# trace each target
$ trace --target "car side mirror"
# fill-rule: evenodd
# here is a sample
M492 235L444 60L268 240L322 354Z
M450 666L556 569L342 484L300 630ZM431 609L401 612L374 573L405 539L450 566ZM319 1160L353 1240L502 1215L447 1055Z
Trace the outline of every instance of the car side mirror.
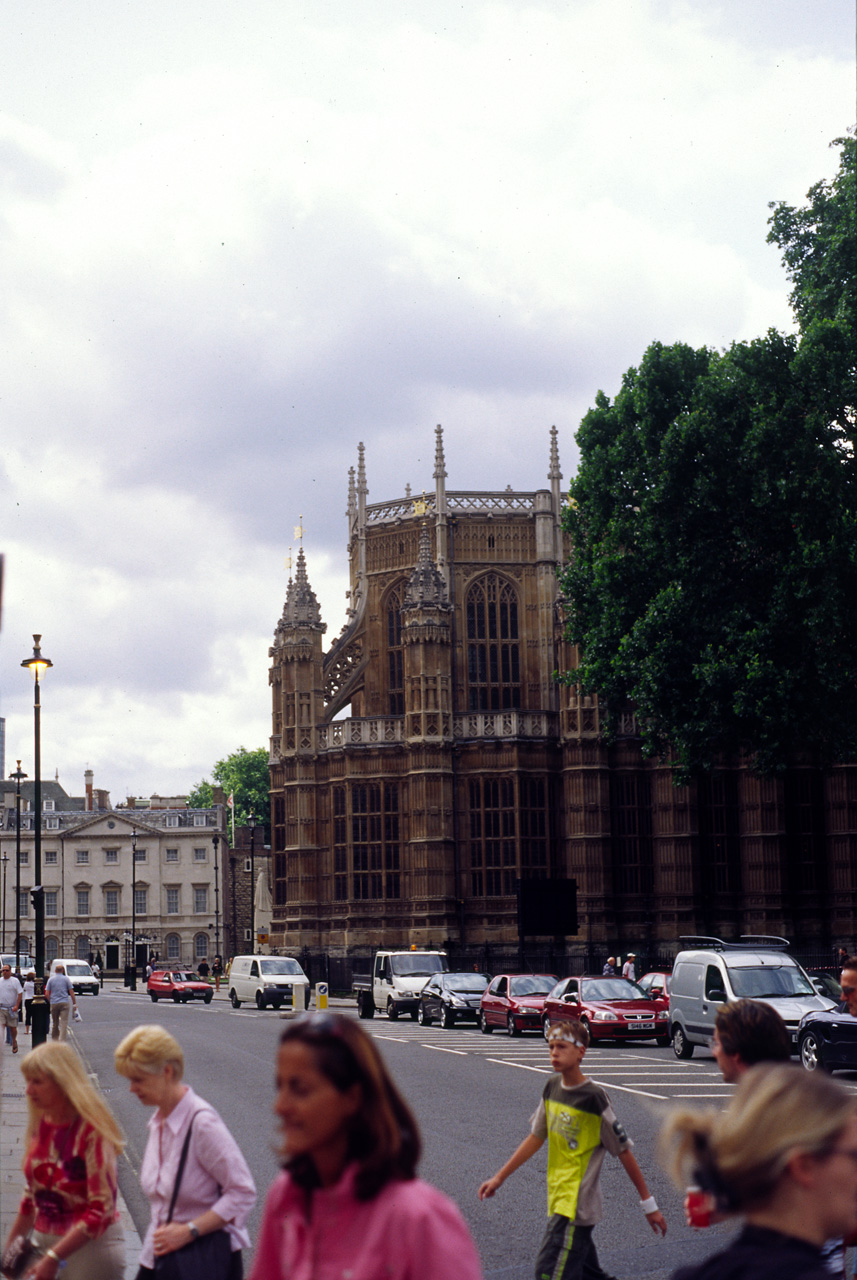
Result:
M649 994L651 998L659 998L663 997L664 993L663 988L657 987L652 987Z
M562 1000L568 1003L578 1003L578 999L576 993L572 992L563 995Z
M728 998L725 991L720 989L713 989L708 994L707 999L714 1003L726 1003Z

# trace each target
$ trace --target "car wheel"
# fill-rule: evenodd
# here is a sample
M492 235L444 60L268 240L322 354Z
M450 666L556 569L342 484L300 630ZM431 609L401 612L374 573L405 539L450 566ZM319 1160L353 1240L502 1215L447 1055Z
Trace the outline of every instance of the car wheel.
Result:
M266 1002L263 994L258 990L255 997L256 1008L260 1010L264 1010L266 1006Z
M445 1005L441 1008L440 1023L441 1027L445 1029L451 1029L455 1023L455 1014Z
M669 1035L662 1035L656 1037L656 1043L658 1047L668 1047L671 1043Z
M590 1045L592 1045L594 1038L590 1024L587 1018L580 1018L581 1026L586 1030Z
M416 1021L417 1019L417 1010L413 1008L410 1012L410 1019Z
M304 988L304 1008L305 1010L309 1009L310 1005L310 998L311 994L310 990L310 986L307 984Z
M417 1020L419 1025L422 1026L430 1025L432 1020L430 1016L426 1013L424 1006L420 1004L417 1011Z
M93 995L97 996L99 993L99 988L97 985L92 992Z
M678 1025L673 1029L672 1040L673 1049L675 1056L679 1059L689 1059L693 1054L694 1048L693 1044L689 1042L682 1028Z
M184 995L182 998L182 1003L188 1003L192 998L192 997L188 995Z
M809 1031L801 1038L799 1052L800 1060L804 1068L810 1071L822 1071L826 1069L823 1058L821 1046L821 1040L817 1033Z
M521 1035L521 1031L515 1021L513 1014L509 1013L507 1017L507 1034L511 1037L518 1037Z
M542 1028L544 1039L548 1040L551 1027L551 1023L549 1017L545 1016L542 1021Z
M479 1023L482 1034L489 1035L493 1033L493 1027L488 1023L487 1016L483 1010L480 1015Z
M387 1002L386 1012L388 1019L392 1021L396 1021L400 1013L391 998Z
M178 992L174 992L172 996L174 1003L178 1004L181 1000L181 996Z
M203 998L205 1004L210 1004L213 998L213 993L207 993Z
M239 1009L241 1006L241 1001L237 997L236 993L234 989L232 989L229 994L231 1003L234 1009Z
M358 1015L361 1019L370 1019L374 1017L375 1011L375 1007L374 1000L371 994L367 992L360 992L357 999Z
M150 998L153 1003L157 1003L158 997L156 993L152 991L148 994L150 994Z

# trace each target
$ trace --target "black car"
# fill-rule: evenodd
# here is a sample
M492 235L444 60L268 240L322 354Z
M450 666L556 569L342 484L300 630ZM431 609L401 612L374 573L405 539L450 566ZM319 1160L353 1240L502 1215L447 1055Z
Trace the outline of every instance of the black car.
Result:
M436 973L427 982L420 993L417 1011L417 1019L420 1025L428 1025L438 1017L443 1028L450 1028L458 1021L468 1020L475 1023L479 1019L481 997L491 980L490 975L471 972Z
M857 1017L833 1009L824 1011L817 1011L806 1014L799 1025L798 1034L798 1050L801 1062L807 1070L857 1069Z

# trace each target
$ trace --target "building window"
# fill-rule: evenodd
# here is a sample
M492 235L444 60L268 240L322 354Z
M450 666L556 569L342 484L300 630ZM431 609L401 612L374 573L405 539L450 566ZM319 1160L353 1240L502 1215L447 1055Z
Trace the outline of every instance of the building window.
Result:
M475 778L469 782L469 858L471 877L471 892L475 897L510 896L514 893L517 874L516 855L515 789L513 778Z
M654 882L653 859L651 780L649 773L638 771L611 771L610 778L611 838L614 885L614 893L621 895L652 894Z
M135 912L136 916L143 916L147 915L147 888L136 888L134 892Z
M105 892L105 916L111 917L119 915L119 891L115 889L107 889Z
M700 776L697 786L697 801L700 847L701 885L704 899L710 902L715 895L739 893L741 877L738 783L735 772L716 771Z
M360 899L398 898L400 894L400 873L399 798L397 785L387 783L353 785L351 796L352 806L351 826L352 842L353 898Z
M60 821L58 817L47 817L45 825L47 830L58 830L60 825Z
M18 915L20 918L24 918L28 917L29 913L30 896L28 890L22 890L19 895L19 904Z
M119 853L117 849L107 849L104 851L105 855L105 863L112 865L118 864L119 857Z
M333 788L333 860L334 882L334 901L345 901L348 897L348 851L346 789L343 785Z
M20 861L22 866L29 866L29 850L22 848Z
M179 935L172 933L167 935L165 940L167 959L173 961L180 960L181 954L181 943Z
M194 887L194 912L197 914L207 914L208 910L208 889L204 886Z
M387 626L388 680L388 714L397 716L404 714L404 691L403 658L400 588L396 588L388 595L386 611Z
M89 865L89 851L84 849L78 849L76 852L76 865Z
M81 935L76 940L75 954L77 959L82 960L88 960L91 949L90 940L88 935Z
M785 843L789 886L798 904L802 894L826 889L826 832L823 779L819 771L806 769L791 769L786 772L783 784L786 838Z
M198 863L207 861L207 849L203 847L199 848L194 848L194 861Z
M45 799L43 802L43 812L53 812L55 809L55 801L50 799Z
M252 942L252 930L248 927L244 927L244 942Z
M206 933L200 932L195 935L194 944L195 957L197 961L208 958L209 949L209 938Z
M59 956L59 944L58 940L55 936L51 935L45 937L45 960L48 965Z
M46 917L56 918L58 914L58 890L46 890L44 898L45 912Z
M178 863L179 859L179 852L177 848L167 848L165 851L165 861L168 863Z
M165 819L165 826L169 828L175 828L179 826L179 815L176 813L167 813Z
M135 863L145 863L147 860L147 850L144 848L137 848L134 853L134 859Z
M466 596L466 620L469 710L486 711L517 708L521 705L517 596L513 587L494 574L489 574L473 584Z
M76 891L76 904L77 908L76 913L78 917L88 917L90 913L90 894L88 889Z
M58 860L57 851L55 850L45 850L44 857L45 865L57 865Z
M166 887L166 914L179 914L180 902L180 891L178 887Z
M199 827L205 827L208 823L208 818L206 814L194 814L194 826Z
M245 858L244 863L244 869L245 873L250 873L252 870L252 864L250 858Z

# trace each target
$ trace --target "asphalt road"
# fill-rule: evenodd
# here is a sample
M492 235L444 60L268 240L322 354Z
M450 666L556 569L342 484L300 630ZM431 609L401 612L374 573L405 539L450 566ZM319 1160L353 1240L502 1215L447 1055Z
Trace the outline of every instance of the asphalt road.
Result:
M545 1149L511 1178L492 1201L480 1204L475 1193L480 1182L498 1169L526 1133L549 1067L541 1035L512 1039L499 1032L484 1037L474 1028L422 1028L405 1018L393 1023L377 1018L362 1025L374 1035L394 1075L419 1117L425 1143L421 1174L455 1199L470 1225L490 1280L528 1280L546 1216ZM150 1114L129 1094L126 1081L113 1072L112 1051L125 1033L138 1023L159 1021L178 1037L186 1054L186 1080L221 1113L246 1155L261 1195L249 1227L255 1239L265 1193L277 1170L277 1129L272 1113L274 1060L281 1021L276 1011L233 1010L223 1001L209 1005L151 1004L145 996L105 990L100 997L80 999L84 1021L73 1028L78 1047L97 1076L129 1139L121 1176L122 1191L141 1233L148 1220L148 1208L136 1181ZM635 1192L619 1163L607 1158L602 1177L606 1217L594 1234L603 1267L619 1277L668 1277L676 1267L701 1258L726 1244L730 1227L695 1234L684 1227L681 1198L658 1163L656 1148L661 1115L685 1099L690 1106L722 1105L731 1092L707 1052L680 1063L670 1050L643 1045L592 1047L583 1068L609 1089L616 1111L635 1143L635 1152L670 1227L666 1239L655 1238L641 1213Z

